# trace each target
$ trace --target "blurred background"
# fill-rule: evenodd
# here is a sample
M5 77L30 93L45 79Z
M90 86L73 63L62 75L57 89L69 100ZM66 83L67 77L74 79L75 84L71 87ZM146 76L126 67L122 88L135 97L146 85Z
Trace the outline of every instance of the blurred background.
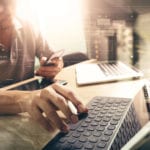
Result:
M99 60L120 60L124 62L129 64L134 65L139 68L144 72L146 77L150 77L150 27L150 0L83 0L18 0L18 7L17 12L18 16L28 20L34 24L35 28L39 28L51 47L56 50L65 49L67 54L75 52L82 52L88 55L89 58L95 58Z
M45 37L48 41L50 45L50 46L55 49L53 50L66 49L66 53L70 53L75 51L79 51L86 52L86 48L85 37L83 27L83 21L82 4L82 0L18 0L18 8L17 12L18 16L24 19L28 20L34 24L34 26L40 28Z

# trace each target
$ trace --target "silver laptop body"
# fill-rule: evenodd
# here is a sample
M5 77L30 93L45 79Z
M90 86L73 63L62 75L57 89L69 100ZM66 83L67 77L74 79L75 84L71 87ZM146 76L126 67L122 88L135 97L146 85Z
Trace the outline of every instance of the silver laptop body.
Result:
M143 73L139 70L131 66L125 64L120 61L113 61L109 62L103 61L105 62L101 61L103 62L93 63L81 63L76 65L76 80L78 85L82 85L91 84L99 83L110 82L115 81L128 79L139 78L143 76Z

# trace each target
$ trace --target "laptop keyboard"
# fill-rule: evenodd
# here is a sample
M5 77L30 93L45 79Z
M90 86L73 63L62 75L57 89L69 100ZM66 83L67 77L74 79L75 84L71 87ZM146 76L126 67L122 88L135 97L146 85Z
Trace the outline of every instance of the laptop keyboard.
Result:
M140 129L140 125L136 116L136 115L131 99L124 98L102 97L94 97L90 102L88 105L89 113L87 114L83 114L80 116L78 116L82 118L78 123L74 124L70 124L70 132L66 134L60 133L43 149L45 150L99 150L103 149L106 150L110 149L119 150L136 132Z
M132 69L131 69L128 67L127 67L123 64L119 62L107 62L109 63L103 62L105 63L102 62L100 63L98 63L98 65L102 71L103 71L106 76L113 76L120 75L131 74L135 74L136 72Z

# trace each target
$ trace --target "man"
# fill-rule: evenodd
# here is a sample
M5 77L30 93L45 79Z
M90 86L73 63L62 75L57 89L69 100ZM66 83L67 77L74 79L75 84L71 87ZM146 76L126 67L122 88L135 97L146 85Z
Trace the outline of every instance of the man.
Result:
M0 54L1 52L0 59L0 68L1 72L0 81L8 81L15 82L30 78L34 76L34 70L35 56L37 56L40 60L44 57L50 57L53 53L53 52L49 47L46 42L42 37L40 33L34 32L33 28L28 22L24 22L19 20L14 17L15 13L14 6L15 8L15 0L1 0L0 3ZM56 65L52 67L45 67L41 66L37 72L40 75L48 78L52 78L61 70L63 66L63 60L58 58L54 60L54 61Z
M0 0L0 83L10 81L13 83L24 80L30 78L34 76L34 71L35 55L41 60L41 67L35 72L39 75L48 78L54 78L57 73L62 69L63 65L62 58L58 57L52 59L53 66L44 66L44 65L46 59L41 59L43 58L52 56L53 51L49 49L49 46L39 33L34 32L33 28L28 23L15 18L15 0ZM77 115L72 113L68 106L68 100L72 101L76 108L78 112L87 112L87 110L80 101L80 98L71 90L56 83L42 90L36 91L6 91L0 92L0 114L14 114L24 112L28 112L34 120L41 124L44 128L48 130L52 130L53 126L58 127L61 131L66 132L69 130L67 125L58 115L56 111L60 110L64 113L68 120L74 123L78 121Z

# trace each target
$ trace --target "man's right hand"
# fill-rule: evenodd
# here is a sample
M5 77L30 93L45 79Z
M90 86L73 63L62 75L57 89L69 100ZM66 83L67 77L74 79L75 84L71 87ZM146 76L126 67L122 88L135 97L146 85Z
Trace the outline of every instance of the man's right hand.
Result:
M54 126L61 130L63 132L68 132L69 130L67 123L58 115L57 111L60 110L66 117L69 122L76 123L78 120L78 116L74 114L73 113L68 106L68 100L72 102L76 108L78 113L86 113L89 111L88 110L82 103L80 99L75 93L73 90L57 83L52 84L52 85L41 90L40 93L35 96L35 94L33 97L28 106L27 110L33 119L43 126L46 129L50 131L54 129L53 128Z

